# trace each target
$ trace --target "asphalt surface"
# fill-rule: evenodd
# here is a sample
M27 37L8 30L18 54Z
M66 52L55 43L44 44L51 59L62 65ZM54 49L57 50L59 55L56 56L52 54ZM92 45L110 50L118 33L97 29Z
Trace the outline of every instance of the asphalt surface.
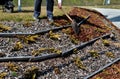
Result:
M104 15L105 17L106 15L106 19L107 18L111 21L112 21L113 24L119 28L120 28L120 9L110 9L106 8L108 9L104 8L92 8L98 11Z

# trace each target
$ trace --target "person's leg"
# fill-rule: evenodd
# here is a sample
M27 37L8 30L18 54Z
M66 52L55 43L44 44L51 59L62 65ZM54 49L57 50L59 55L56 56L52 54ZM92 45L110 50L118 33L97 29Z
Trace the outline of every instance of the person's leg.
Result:
M47 15L48 19L53 19L53 10L54 4L54 0L46 0L47 2Z
M41 10L41 4L42 0L35 0L34 5L34 15L32 15L36 18L38 18L40 14Z

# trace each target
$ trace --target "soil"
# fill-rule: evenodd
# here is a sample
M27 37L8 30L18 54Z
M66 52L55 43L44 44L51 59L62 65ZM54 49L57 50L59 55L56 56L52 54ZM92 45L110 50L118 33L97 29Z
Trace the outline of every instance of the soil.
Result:
M104 70L93 77L89 79L98 79L96 78L103 79L120 79L120 61L118 61L118 62L109 67L105 69Z
M108 37L106 40L110 42L108 46L104 45L103 40L105 40L105 39L101 39L88 46L84 48L79 50L75 50L73 54L67 57L63 57L55 58L39 62L29 62L31 61L25 62L4 62L4 61L0 63L0 78L7 79L44 79L49 78L54 79L58 78L59 79L63 79L67 78L72 79L76 78L81 79L95 71L119 57L120 57L120 49L119 44L120 46L119 35L120 37L117 27L115 26L101 14L100 13L96 11L83 8L79 8L75 7L69 13L70 16L78 23L88 16L90 14L90 18L79 27L80 31L79 35L76 35L71 27L57 31L53 32L53 31L48 32L50 33L41 34L33 36L27 36L5 37L0 37L0 58L13 57L21 57L34 56L32 57L42 56L55 53L60 54L63 52L75 47L76 46L95 38L104 35L108 33L111 33L115 31L115 35L114 40L112 37L108 39ZM6 28L2 29L0 28L1 33L33 33L57 27L65 26L69 25L69 27L71 23L68 18L64 15L62 16L54 17L54 22L51 26L47 20L48 19L41 19L40 23L39 21L22 22L4 21L0 22L0 25L7 26L11 28L10 30L5 30ZM111 52L114 56L113 58L105 55L106 52ZM87 60L83 60L81 62L79 58L80 58L88 56L86 55L90 55L91 56L85 59ZM96 51L94 56L93 54L92 56L89 52L92 50ZM96 54L98 53L105 50L107 51L105 52L103 53L105 54ZM113 48L115 49L113 50L109 50Z

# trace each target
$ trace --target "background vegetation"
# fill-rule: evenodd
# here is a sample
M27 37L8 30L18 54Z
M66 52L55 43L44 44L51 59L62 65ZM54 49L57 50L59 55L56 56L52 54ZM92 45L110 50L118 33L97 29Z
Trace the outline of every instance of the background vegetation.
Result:
M103 4L105 0L63 0L63 5L66 6L92 6L99 5L103 5ZM34 0L21 0L22 6L33 6L34 4ZM111 1L111 5L120 5L120 0L109 0ZM15 5L17 6L18 0L13 0ZM43 2L42 5L45 5L46 4L46 0L41 1Z

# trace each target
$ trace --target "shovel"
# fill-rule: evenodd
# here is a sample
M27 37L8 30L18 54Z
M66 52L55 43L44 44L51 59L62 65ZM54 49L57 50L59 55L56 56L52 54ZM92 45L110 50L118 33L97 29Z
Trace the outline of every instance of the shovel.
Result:
M88 18L89 20L90 16L89 14L87 17L82 20L78 23L75 23L74 27L76 28L73 29L76 34L78 35L80 33L80 29L79 29L81 24L82 24L87 21Z
M78 35L80 31L79 26L87 20L90 16L89 14L89 16L78 23L74 20L61 8L61 10L67 17L72 23L71 24L73 30L76 35Z
M77 25L76 21L71 18L63 9L62 7L61 10L67 17L72 23L71 23L73 31L76 33L78 29L76 26L77 26Z

